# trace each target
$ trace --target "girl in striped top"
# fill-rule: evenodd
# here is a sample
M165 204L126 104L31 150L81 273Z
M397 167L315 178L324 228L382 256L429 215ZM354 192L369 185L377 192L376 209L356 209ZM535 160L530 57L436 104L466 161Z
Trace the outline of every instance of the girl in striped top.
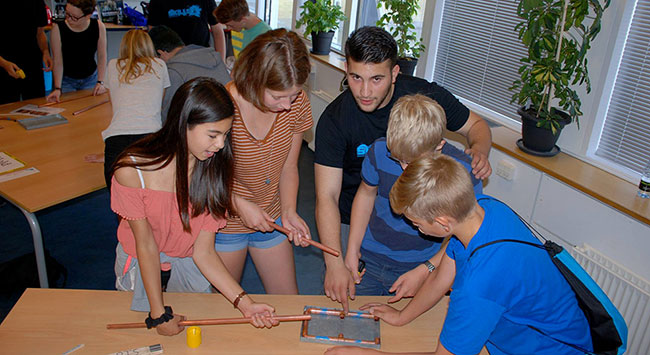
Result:
M232 73L233 81L226 86L235 104L232 132L232 140L235 168L233 203L236 211L228 220L227 225L216 235L216 250L235 279L240 280L248 251L251 256L267 293L284 294L297 294L293 249L284 235L273 229L272 222L281 224L292 232L287 237L297 245L308 246L302 238L310 238L310 232L306 223L296 212L299 179L298 172L298 160L304 132L312 127L313 123L309 100L302 88L310 73L310 64L307 49L296 33L280 28L258 36L241 53Z

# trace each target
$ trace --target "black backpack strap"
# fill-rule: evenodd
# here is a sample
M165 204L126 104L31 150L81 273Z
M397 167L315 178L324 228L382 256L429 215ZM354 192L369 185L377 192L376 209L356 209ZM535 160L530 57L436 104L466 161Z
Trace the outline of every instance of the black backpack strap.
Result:
M512 242L524 244L536 247L541 249L545 249L546 248L542 245L537 244L530 242L520 240L512 239L499 239L481 245L475 248L470 254L468 258L468 261L474 254L474 253L483 248L497 243L508 242Z

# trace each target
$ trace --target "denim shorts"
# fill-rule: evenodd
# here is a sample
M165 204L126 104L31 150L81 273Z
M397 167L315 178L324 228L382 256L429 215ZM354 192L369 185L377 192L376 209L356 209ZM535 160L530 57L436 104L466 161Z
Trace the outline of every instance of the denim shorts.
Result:
M261 249L268 249L288 240L286 236L275 229L273 232L259 232L236 234L217 233L215 240L215 249L219 252L231 252L241 250L249 247ZM281 219L279 218L274 222L281 225Z
M88 77L80 79L76 79L65 76L63 76L61 84L62 92L71 92L79 90L92 89L96 86L97 82L97 71L96 71Z

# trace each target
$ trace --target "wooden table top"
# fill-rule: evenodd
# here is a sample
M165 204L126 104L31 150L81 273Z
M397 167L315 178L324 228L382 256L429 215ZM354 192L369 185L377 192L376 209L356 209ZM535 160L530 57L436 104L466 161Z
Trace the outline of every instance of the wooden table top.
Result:
M16 122L0 121L0 149L25 163L25 168L34 167L41 172L0 183L0 194L26 210L32 213L100 189L104 187L103 164L84 162L84 156L93 153L103 153L104 146L100 131L107 129L112 117L111 103L107 103L73 117L73 112L108 99L108 93L95 97L88 97L52 106L67 109L60 114L69 120L66 124L31 130L26 130ZM40 104L45 103L44 97L20 102L0 105L0 116L21 119L27 116L7 115L10 111L27 104ZM62 95L62 100L89 95L89 90Z
M301 322L285 322L271 329L258 329L248 324L230 325L202 326L202 345L194 349L187 347L185 332L173 337L160 336L152 329L128 329L106 330L107 323L143 322L146 313L129 311L131 292L112 291L53 289L27 289L0 327L0 353L60 354L80 344L85 346L74 354L106 354L161 343L165 354L313 354L321 354L332 345L300 341ZM380 322L381 351L434 351L449 303L446 296L438 305L404 327L395 327ZM242 317L223 296L216 294L164 293L166 304L171 305L176 313L185 315L189 319ZM278 315L289 315L302 314L305 305L340 308L339 304L321 296L251 295L256 301L269 303L274 306ZM350 304L353 310L368 302L385 302L388 297L378 296L360 296ZM401 301L395 306L400 310L408 301Z

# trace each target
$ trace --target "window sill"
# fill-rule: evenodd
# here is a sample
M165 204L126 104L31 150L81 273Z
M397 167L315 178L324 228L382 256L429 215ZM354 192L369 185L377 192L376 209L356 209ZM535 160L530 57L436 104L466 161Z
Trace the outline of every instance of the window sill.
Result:
M637 186L608 172L562 152L553 157L539 157L526 154L516 146L516 142L520 137L520 133L505 127L492 127L492 146L512 157L529 165L538 170L563 182L641 222L650 225L650 199L642 199L637 196Z

